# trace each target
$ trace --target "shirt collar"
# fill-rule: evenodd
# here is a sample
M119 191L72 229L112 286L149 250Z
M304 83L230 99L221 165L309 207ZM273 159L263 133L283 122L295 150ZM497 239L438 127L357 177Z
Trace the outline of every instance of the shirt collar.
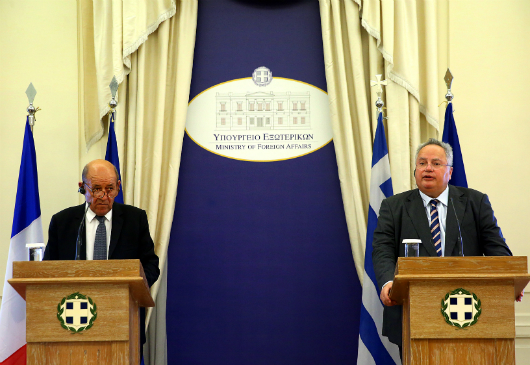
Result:
M440 201L440 202L446 206L448 206L448 204L449 184L444 191L436 198L434 198ZM421 197L423 201L424 206L427 206L429 203L433 198L430 197L423 193L424 192L419 191Z
M90 223L95 219L96 215L90 208L86 211L86 218L89 223ZM111 222L112 220L112 208L105 216L108 221ZM85 209L87 209L88 205L88 203L85 203Z

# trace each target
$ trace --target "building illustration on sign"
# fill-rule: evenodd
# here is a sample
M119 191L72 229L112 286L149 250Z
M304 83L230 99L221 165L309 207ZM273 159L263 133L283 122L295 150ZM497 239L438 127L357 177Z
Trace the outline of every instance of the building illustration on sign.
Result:
M231 92L225 93L216 92L216 130L307 130L311 129L310 110L310 92L293 93L289 92L268 92L235 93Z

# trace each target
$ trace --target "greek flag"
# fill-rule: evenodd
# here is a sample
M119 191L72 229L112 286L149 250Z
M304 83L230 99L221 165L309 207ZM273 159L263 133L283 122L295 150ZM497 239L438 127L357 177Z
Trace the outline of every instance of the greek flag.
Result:
M379 297L381 288L378 288L372 261L372 249L373 233L377 225L380 206L383 200L393 194L387 145L383 123L382 113L379 113L378 122L373 149L370 191L370 205L368 213L368 222L367 229L362 302L360 321L358 358L357 365L378 365L401 364L398 346L388 341L387 337L382 336L383 305Z
M113 164L116 168L118 172L118 180L122 181L121 180L120 164L119 159L118 150L115 132L114 125L115 114L113 111L111 118L109 128L105 159ZM123 194L123 185L122 185L118 194L115 199L115 201L122 204L124 203Z
M11 286L7 280L12 278L12 262L17 261L28 261L26 243L43 243L43 237L39 196L36 156L32 132L27 119L25 130L22 155L16 197L10 245L7 263L0 315L0 364L5 365L10 364L26 364L26 304L24 300Z
M451 185L463 187L468 187L460 144L455 122L453 115L453 106L451 102L449 102L445 112L444 129L442 139L442 141L450 144L453 149L453 169L452 176L450 181Z

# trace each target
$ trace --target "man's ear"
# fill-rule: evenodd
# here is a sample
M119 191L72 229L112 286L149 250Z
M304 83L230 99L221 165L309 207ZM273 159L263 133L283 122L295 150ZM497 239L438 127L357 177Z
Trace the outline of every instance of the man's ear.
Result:
M80 194L85 195L86 193L86 191L84 187L84 183L83 182L79 182L78 185L79 186L78 191Z

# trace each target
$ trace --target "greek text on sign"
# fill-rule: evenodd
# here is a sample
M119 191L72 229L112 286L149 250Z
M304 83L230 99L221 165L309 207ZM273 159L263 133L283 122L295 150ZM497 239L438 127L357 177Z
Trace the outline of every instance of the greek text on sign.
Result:
M331 141L332 135L327 94L322 90L309 84L294 80L276 77L272 78L272 73L265 66L255 69L252 77L229 81L212 87L199 94L190 102L187 113L186 130L191 139L208 151L229 158L250 161L273 161L296 158L316 151ZM260 72L268 76L267 82L255 82Z

